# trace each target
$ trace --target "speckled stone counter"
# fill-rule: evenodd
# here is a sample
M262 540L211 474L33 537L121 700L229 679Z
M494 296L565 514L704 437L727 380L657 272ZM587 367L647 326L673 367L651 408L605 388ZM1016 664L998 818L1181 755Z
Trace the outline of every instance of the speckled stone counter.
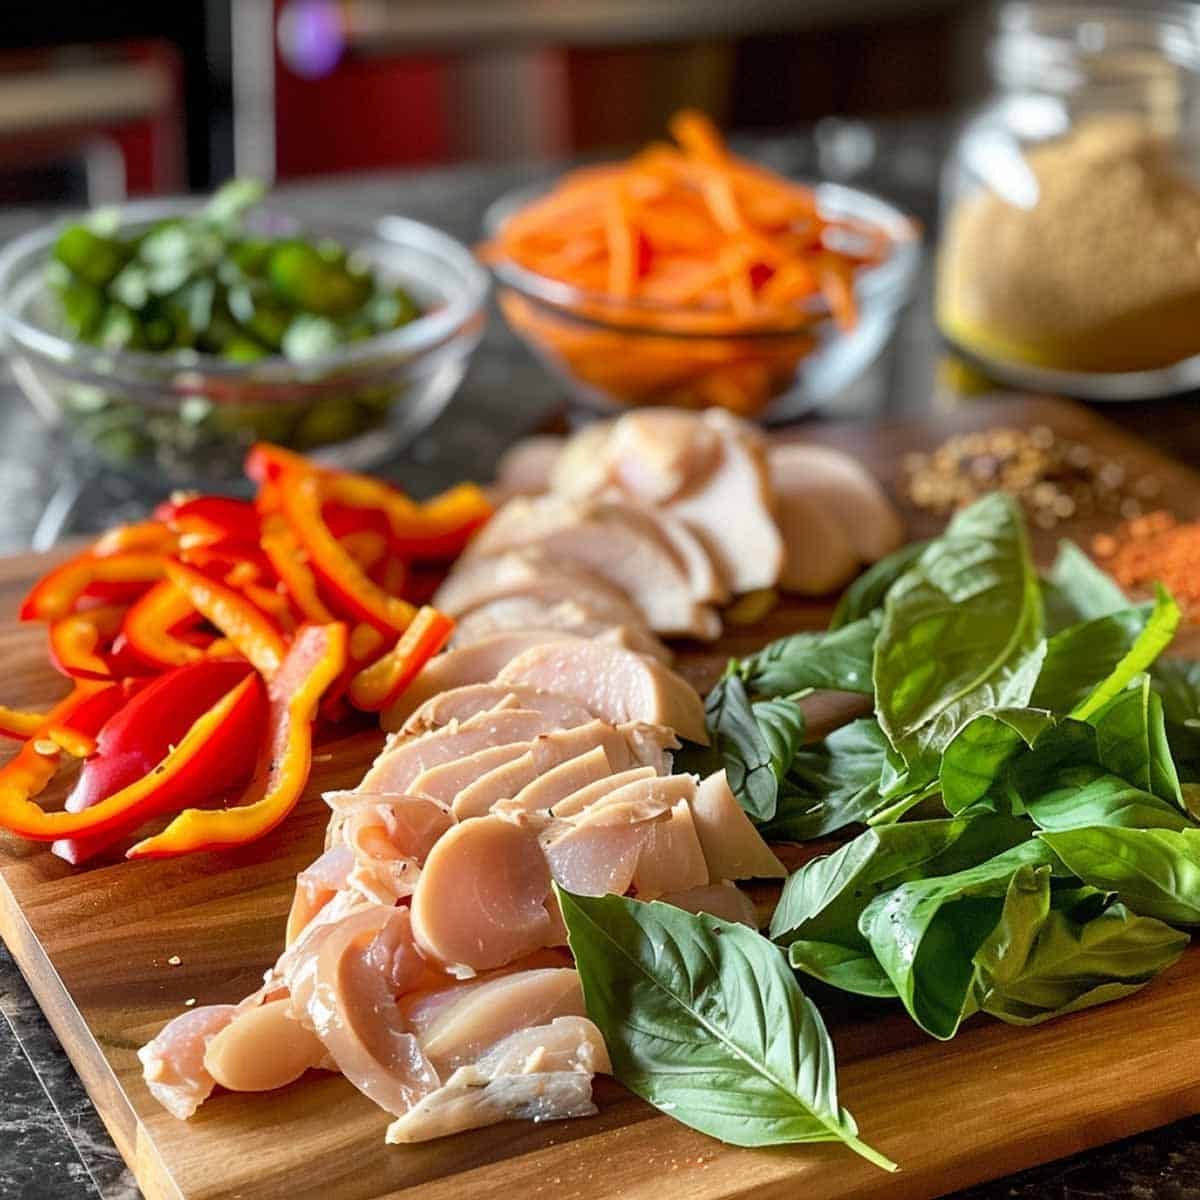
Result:
M67 1200L74 1197L135 1200L139 1193L60 1046L8 954L0 945L0 1200ZM457 477L486 477L503 447L559 408L562 397L496 318L478 352L460 394L445 415L385 470L416 494L427 494ZM124 481L90 476L41 427L10 381L0 377L0 554L49 543L61 534L90 531L145 509L153 499ZM962 1193L955 1200L1200 1200L1200 1124L1199 1118ZM495 196L542 173L533 169L469 168L418 174L373 177L293 189L298 204L360 216L399 212L432 222L469 241L477 236L482 211ZM841 412L861 416L927 407L931 402L937 348L930 318L927 271L924 289L903 323L893 348L844 401ZM873 130L875 155L865 183L890 195L933 227L937 171L946 128L917 123ZM1200 463L1200 431L1192 400L1181 405L1123 407L1112 415L1176 453ZM810 138L759 142L755 151L781 168L802 175L828 174ZM0 213L0 240L36 224L45 214L26 212Z

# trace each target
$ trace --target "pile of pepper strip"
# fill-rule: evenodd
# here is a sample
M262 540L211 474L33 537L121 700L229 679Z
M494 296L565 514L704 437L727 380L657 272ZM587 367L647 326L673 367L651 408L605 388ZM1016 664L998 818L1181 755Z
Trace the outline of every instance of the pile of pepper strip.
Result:
M151 520L116 528L39 580L22 605L21 618L48 624L50 659L74 689L45 714L0 707L0 734L24 743L0 772L0 827L32 840L52 841L54 852L73 864L126 845L129 858L170 856L244 844L273 830L296 805L309 776L314 738L362 713L376 713L394 700L449 638L454 623L435 609L424 605L452 561L493 511L481 490L467 483L420 503L380 480L321 467L278 447L262 443L250 451L245 470L259 488L254 502L199 494L176 495L156 509ZM61 812L44 809L37 799L71 759L80 760L79 774ZM141 827L155 819L159 831L134 841Z

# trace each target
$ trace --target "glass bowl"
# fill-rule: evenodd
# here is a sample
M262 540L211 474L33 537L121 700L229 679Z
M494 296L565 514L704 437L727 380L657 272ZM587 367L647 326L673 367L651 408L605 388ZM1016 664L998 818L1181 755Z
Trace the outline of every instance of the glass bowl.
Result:
M65 428L73 440L117 469L178 481L230 480L239 476L245 449L256 440L271 440L339 466L360 470L394 453L438 416L457 388L484 328L488 277L466 247L448 235L416 221L396 216L361 225L299 220L268 204L248 221L277 235L295 232L331 238L368 259L381 282L407 289L425 313L409 324L301 363L277 355L243 364L189 350L169 352L115 351L79 341L64 333L55 296L47 286L46 272L53 244L65 221L41 228L11 243L0 256L0 334L21 387L44 419ZM201 201L178 200L132 204L121 209L121 231L134 233L166 218L198 212Z
M605 412L649 404L696 408L720 406L767 422L782 422L828 404L870 366L889 340L903 307L911 295L921 256L916 224L892 204L865 192L833 183L812 184L820 213L883 231L892 249L880 264L857 273L855 290L860 317L852 330L838 328L823 297L813 297L789 327L733 326L729 314L697 306L669 306L642 301L617 301L532 271L507 258L492 263L499 305L510 327L580 406ZM485 233L491 240L510 216L550 189L544 184L505 195L485 213Z

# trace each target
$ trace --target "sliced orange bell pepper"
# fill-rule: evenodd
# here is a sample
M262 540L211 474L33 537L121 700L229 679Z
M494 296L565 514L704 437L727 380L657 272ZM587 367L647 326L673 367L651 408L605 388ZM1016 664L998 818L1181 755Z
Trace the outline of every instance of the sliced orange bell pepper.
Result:
M51 622L49 629L50 656L54 666L64 674L75 678L112 679L114 672L111 664L100 651L101 644L108 643L121 631L127 609L123 606L102 606L63 616Z
M322 496L320 477L310 472L288 480L287 485L280 488L279 497L284 518L307 556L308 562L329 602L339 614L357 621L367 621L383 631L398 635L407 627L415 611L412 606L398 598L390 596L372 581L329 530L321 512Z
M166 560L160 555L137 550L100 557L89 552L75 557L51 571L36 584L24 601L20 610L21 620L53 620L71 613L83 595L100 595L110 599L132 599L139 595L151 584L162 578Z
M241 845L265 835L285 819L297 803L308 780L311 765L313 724L321 697L341 672L346 660L347 627L341 623L303 626L269 688L270 703L269 732L254 778L240 805L219 810L187 809L174 818L163 832L137 843L126 853L129 858L163 857Z
M47 811L33 800L56 775L61 756L52 737L35 737L26 742L17 756L0 771L0 826L31 840L47 841L84 834L96 835L115 828L126 828L174 806L181 795L203 794L204 783L211 773L213 746L220 734L225 737L261 712L261 678L251 674L198 719L179 744L148 774L83 812Z
M205 657L205 650L173 633L180 624L197 615L196 609L186 594L168 578L158 582L130 608L124 620L123 631L133 652L148 665L164 669L199 661Z
M303 456L272 443L262 442L252 446L247 455L244 465L244 471L247 477L261 485L278 480L284 473L291 472L304 473L322 469Z
M246 659L268 679L278 670L285 654L285 644L281 633L268 617L243 594L211 578L193 567L172 561L165 564L168 577L198 611L220 630Z
M138 523L119 525L102 534L91 547L91 553L97 556L104 557L119 553L139 551L162 554L173 554L178 546L178 536L158 520L148 520Z
M315 577L307 562L297 539L281 516L272 514L264 519L261 545L277 576L282 581L294 603L304 618L317 623L327 623L336 619L319 596Z
M46 712L36 712L0 707L0 735L22 740L39 736L49 736L56 730L67 729L89 738L96 733L113 713L124 704L129 694L129 687L87 681L78 683L72 692Z
M434 608L424 607L418 611L412 622L393 648L355 676L349 688L349 699L354 706L365 711L379 711L396 699L412 681L427 661L445 646L454 630L454 620Z

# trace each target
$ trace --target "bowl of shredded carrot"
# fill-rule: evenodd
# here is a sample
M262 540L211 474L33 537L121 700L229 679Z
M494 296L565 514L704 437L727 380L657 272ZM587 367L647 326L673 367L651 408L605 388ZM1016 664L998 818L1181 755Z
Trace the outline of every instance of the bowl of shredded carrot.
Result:
M726 408L747 416L779 421L830 401L872 363L886 343L913 286L919 260L919 236L915 223L886 201L863 191L834 184L796 182L731 153L708 118L687 110L670 122L675 144L654 143L626 161L579 168L552 183L503 196L488 212L481 256L499 280L498 301L508 323L579 403L604 410L644 404Z

